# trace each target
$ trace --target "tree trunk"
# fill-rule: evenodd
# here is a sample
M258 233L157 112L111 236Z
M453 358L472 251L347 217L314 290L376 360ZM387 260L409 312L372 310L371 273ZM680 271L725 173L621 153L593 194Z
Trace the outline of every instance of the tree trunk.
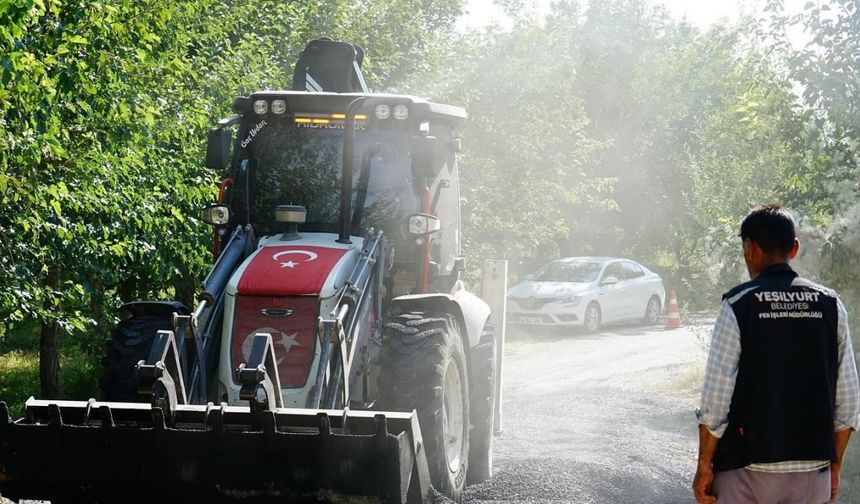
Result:
M90 304L91 316L95 321L96 325L95 332L96 339L99 341L109 336L111 325L106 319L105 306L104 283L98 278L93 277L89 280L93 291L90 295Z
M42 324L40 338L40 374L41 392L42 398L48 399L58 397L61 391L59 357L59 349L60 327L59 323L55 320Z

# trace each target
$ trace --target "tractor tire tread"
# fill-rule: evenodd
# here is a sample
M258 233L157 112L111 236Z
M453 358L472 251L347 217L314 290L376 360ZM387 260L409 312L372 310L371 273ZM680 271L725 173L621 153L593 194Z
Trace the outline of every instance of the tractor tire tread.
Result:
M458 503L462 502L465 485L468 455L468 425L465 425L462 465L456 476L451 476L447 466L442 428L443 420L443 396L446 365L449 358L460 359L465 411L468 419L468 376L462 344L452 318L423 312L409 312L390 317L382 326L383 343L380 358L380 373L378 378L379 402L380 409L394 411L417 411L433 487L447 497Z
M107 401L130 402L141 402L142 400L137 393L137 381L134 376L135 365L141 360L147 359L154 340L159 330L172 330L172 324L170 319L162 316L144 315L122 321L114 328L111 338L105 344L105 355L102 360L103 372L99 381L100 399Z
M470 421L470 446L467 484L476 484L488 480L492 475L492 451L494 432L495 409L496 353L496 342L494 325L488 322L485 326L480 337L479 342L471 351L471 368Z

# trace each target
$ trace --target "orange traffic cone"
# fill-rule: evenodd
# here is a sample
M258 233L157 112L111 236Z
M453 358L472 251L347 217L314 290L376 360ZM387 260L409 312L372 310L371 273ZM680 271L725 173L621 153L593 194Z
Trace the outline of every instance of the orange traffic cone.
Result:
M681 319L675 291L670 291L670 295L668 313L668 319L666 327L667 330L676 328L681 327Z

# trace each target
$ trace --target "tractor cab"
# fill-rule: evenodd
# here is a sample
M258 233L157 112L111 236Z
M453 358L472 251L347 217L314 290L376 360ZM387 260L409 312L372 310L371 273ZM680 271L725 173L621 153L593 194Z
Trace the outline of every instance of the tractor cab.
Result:
M237 116L231 122L238 124L236 139L232 141L233 159L223 157L208 164L228 169L232 183L223 202L229 206L232 224L250 224L258 237L283 232L283 225L277 222L276 210L279 205L302 205L308 213L298 232L331 233L332 240L364 236L371 230L382 230L394 255L391 273L393 295L421 292L420 273L425 236L416 236L410 232L410 215L414 227L428 228L418 215L444 222L429 240L428 284L424 289L449 292L460 269L459 189L456 156L460 143L455 129L467 118L464 109L436 104L412 96L360 93L310 93L299 91L266 91L235 99L232 107ZM231 136L217 130L210 137L209 152L225 152ZM343 179L350 178L348 215L343 215ZM344 169L344 149L348 140L353 140L352 153ZM357 102L352 115L353 130L347 131L347 108Z
M387 279L390 296L428 292L450 292L462 268L457 155L461 148L457 128L468 117L462 108L429 102L413 96L370 93L361 71L365 51L355 45L324 38L309 41L295 64L291 91L262 91L233 100L235 116L220 122L219 128L210 132L206 166L228 172L231 185L221 203L229 206L230 225L250 224L258 237L284 231L275 218L278 205L297 205L306 208L306 217L297 230L302 232L337 233L339 242L350 241L350 236L363 237L371 230L382 231L393 259Z

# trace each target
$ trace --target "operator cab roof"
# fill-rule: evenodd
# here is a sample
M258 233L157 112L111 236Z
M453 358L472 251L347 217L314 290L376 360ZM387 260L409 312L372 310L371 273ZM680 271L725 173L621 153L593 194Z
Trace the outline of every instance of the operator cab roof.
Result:
M467 114L463 108L455 106L430 102L424 99L409 95L374 93L344 93L289 91L260 91L252 94L248 97L238 97L234 99L232 108L235 113L241 115L255 114L254 103L261 99L268 103L265 115L273 114L271 104L276 100L282 100L287 104L283 115L343 114L352 101L360 97L366 98L358 113L371 115L377 105L385 104L392 108L398 105L407 105L410 119L435 123L447 123L454 127L465 121Z

